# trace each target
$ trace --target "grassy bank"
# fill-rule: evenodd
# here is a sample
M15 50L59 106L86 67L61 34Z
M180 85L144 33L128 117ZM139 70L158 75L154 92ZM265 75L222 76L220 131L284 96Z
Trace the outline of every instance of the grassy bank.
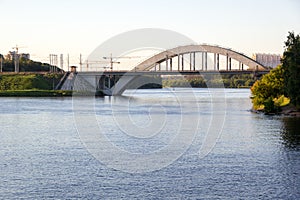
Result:
M7 90L5 91L0 91L0 97L57 97L72 96L72 91L51 90Z
M60 80L63 74L53 73L13 73L9 74L0 74L0 97L52 97L71 96L73 92L69 91L61 91L53 90L54 88Z
M24 74L18 73L20 74L1 74L0 77L0 91L8 91L19 90L17 91L24 90L35 90L33 89L40 90L53 90L54 88L58 83L63 75L63 74L52 73L40 74L36 73L28 74Z

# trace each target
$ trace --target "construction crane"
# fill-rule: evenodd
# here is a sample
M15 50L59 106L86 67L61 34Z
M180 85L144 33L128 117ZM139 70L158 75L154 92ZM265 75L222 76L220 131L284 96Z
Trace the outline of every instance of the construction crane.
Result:
M16 49L16 54L18 54L19 47L20 48L28 48L25 46L21 46L21 47L17 45L14 47L12 47L12 49Z
M81 64L86 64L86 69L88 70L90 66L90 65L99 64L108 64L108 62L104 61L94 61L86 60L86 62ZM100 68L107 69L111 67L109 67L102 67Z
M110 56L111 57L103 57L103 59L109 59L110 66L111 72L113 69L113 65L114 63L119 64L121 63L113 60L113 59L128 58L128 59L135 58L140 58L140 56L127 56L113 57L111 53Z
M14 54L14 60L15 68L15 72L18 73L19 71L19 59L18 52L19 48L27 48L25 47L21 47L17 45L14 47L11 48L16 50Z

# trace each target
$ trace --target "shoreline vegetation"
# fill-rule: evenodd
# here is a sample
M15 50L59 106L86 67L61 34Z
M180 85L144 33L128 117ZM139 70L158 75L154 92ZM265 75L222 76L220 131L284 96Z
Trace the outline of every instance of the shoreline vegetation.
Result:
M23 72L21 73L4 73L0 74L0 97L57 97L72 96L73 91L67 91L55 90L56 85L59 83L64 74L62 73L48 73L36 72L38 73L30 72ZM162 87L187 87L206 88L208 84L211 86L219 87L222 85L227 88L250 88L254 83L256 78L251 75L224 75L221 80L217 75L216 77L212 75L213 76L192 76L188 77L180 76L171 76L162 79ZM97 93L96 96L103 96L103 93Z
M14 90L0 91L0 97L71 97L73 92L72 91L54 90L39 90L33 89L35 90Z
M262 113L270 115L279 114L294 116L300 116L300 36L290 31L287 39L281 65L273 69L268 73L259 78L249 74L239 75L227 75L217 76L213 75L197 76L164 76L161 80L162 87L185 87L204 88L208 87L243 88L250 88L252 95L251 97L253 105L252 111L258 113ZM57 73L48 73L50 66L46 64L36 62L29 60L20 60L20 67L23 72L17 73L11 72L13 68L13 62L9 60L4 62L5 73L0 73L0 97L57 97L72 96L73 91L67 91L55 90L56 86L65 74L56 69ZM103 93L97 91L96 96L103 96ZM83 96L87 94L78 92L80 93L76 93ZM29 69L34 70L39 69L31 73ZM145 87L150 89L150 86Z
M55 87L59 82L63 75L62 73L57 73L35 72L24 72L20 73L4 73L0 74L0 97L54 97L71 96L73 91L68 91L54 90Z
M281 60L281 64L272 70L267 74L263 75L261 79L256 81L251 88L252 95L253 111L270 115L281 114L300 117L300 50L300 36L293 33L294 32L290 32L285 43L285 50L283 56Z
M163 87L185 87L206 88L207 86L211 87L215 87L217 88L221 87L230 88L251 88L257 79L258 78L248 74L243 74L241 75L222 75L220 78L220 75L206 75L184 76L180 76L176 77L172 76L163 78L162 83Z

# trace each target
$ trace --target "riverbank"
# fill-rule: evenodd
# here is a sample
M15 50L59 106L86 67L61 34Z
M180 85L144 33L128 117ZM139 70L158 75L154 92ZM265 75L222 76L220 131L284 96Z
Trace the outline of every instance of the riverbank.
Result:
M0 97L68 97L72 96L72 91L53 90L8 90L6 91L0 91Z
M41 73L11 73L13 74L6 73L2 74L0 74L0 91L5 93L7 91L25 91L38 90L49 91L54 89L55 87L59 82L63 76L63 74L59 73L45 73L47 74Z
M282 110L279 114L290 116L300 117L300 110L298 110L295 106L291 105L286 105L288 106L282 107Z
M44 73L41 72L37 73L0 73L0 97L55 97L72 96L72 91L66 91L54 90L55 87L62 78L63 74L55 73Z
M263 110L257 110L253 108L250 110L254 113L270 115L281 115L295 117L300 117L300 110L298 109L294 106L290 104L289 105L281 107L281 110L279 112L275 113L267 113Z

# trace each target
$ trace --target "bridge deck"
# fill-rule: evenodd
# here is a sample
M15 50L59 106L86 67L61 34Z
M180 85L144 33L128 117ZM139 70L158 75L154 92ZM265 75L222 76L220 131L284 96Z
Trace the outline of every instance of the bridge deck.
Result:
M147 75L192 75L219 74L226 75L245 74L259 74L259 75L268 73L270 71L268 70L263 71L241 70L230 70L232 71L222 70L218 71L212 70L205 71L199 70L195 70L197 71L104 71L84 72L77 72L81 75L88 76L92 76L111 75L132 76Z

